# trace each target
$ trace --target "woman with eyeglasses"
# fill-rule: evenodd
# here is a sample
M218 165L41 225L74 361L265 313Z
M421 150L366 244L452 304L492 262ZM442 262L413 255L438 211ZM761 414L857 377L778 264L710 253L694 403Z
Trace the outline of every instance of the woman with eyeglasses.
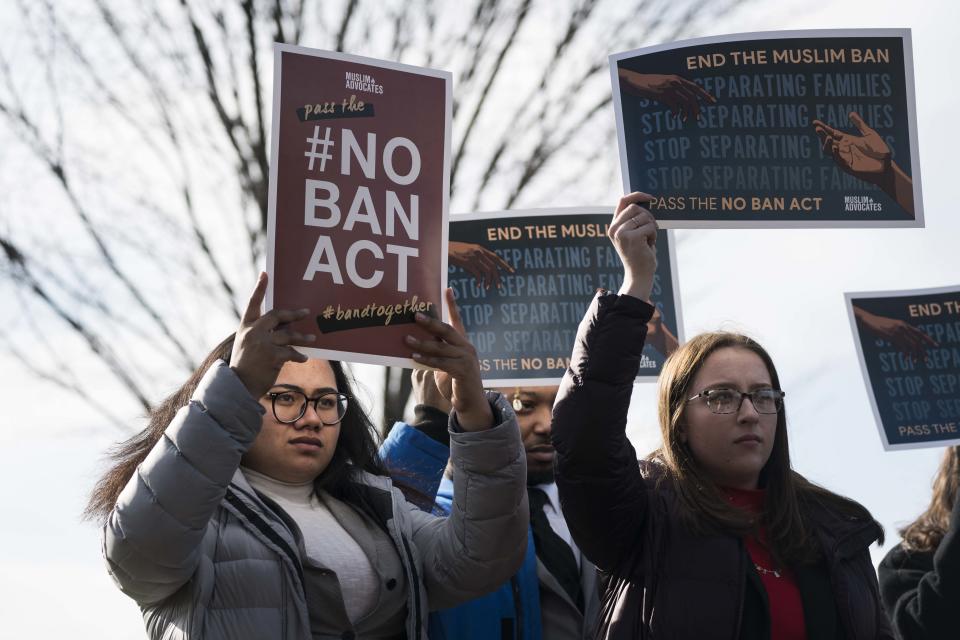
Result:
M435 518L407 502L381 468L372 423L352 397L351 385L340 362L310 359L288 345L314 340L284 327L309 312L276 310L260 315L267 277L262 274L237 332L214 349L188 381L153 412L147 428L114 450L115 465L98 483L86 512L104 522L103 543L109 572L122 591L140 605L150 639L201 638L206 640L338 638L423 639L429 610L452 606L492 590L514 573L524 558L528 517L525 484L525 459L514 414L500 395L483 393L475 350L452 326L418 313L416 323L434 337L430 340L406 339L415 360L436 368L452 403L450 444L456 494L450 518Z
M933 492L929 506L917 519L901 531L902 542L889 551L878 568L882 597L895 629L902 640L953 640L960 635L960 446L946 449L933 483Z
M625 432L629 404L652 308L649 302L656 265L656 221L642 205L653 198L635 192L620 200L608 233L624 264L624 282L618 294L599 292L581 324L571 359L554 408L552 438L557 454L557 484L568 525L581 551L605 573L606 585L596 638L659 638L809 640L893 638L879 596L868 546L882 537L882 530L863 506L814 485L791 469L782 390L772 359L760 345L744 335L722 332L700 334L678 348L664 364L659 381L659 419L663 445L640 464Z

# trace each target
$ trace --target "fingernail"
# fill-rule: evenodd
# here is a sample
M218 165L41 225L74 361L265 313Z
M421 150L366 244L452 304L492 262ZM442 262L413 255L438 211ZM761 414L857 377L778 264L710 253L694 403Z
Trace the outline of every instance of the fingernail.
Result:
M313 334L307 334L306 337L306 341L310 341L311 342L316 340L316 336Z
M418 360L422 359L422 358L421 354L417 353L412 353L412 358L416 360Z
M423 321L427 320L427 316L421 312L416 312L415 316L417 320Z
M407 335L405 338L406 342L411 345L415 345L419 342L415 337L411 335Z

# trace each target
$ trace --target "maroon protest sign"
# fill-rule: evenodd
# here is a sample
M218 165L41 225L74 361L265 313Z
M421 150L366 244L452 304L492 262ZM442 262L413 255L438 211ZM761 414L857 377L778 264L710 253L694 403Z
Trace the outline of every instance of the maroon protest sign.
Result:
M449 73L360 57L279 44L275 46L275 63L272 152L269 200L267 265L270 281L265 308L310 308L313 314L293 327L300 332L317 334L317 342L299 348L311 356L381 364L412 366L403 338L408 333L426 337L411 321L416 310L441 317L442 290L445 286L451 104L451 78Z

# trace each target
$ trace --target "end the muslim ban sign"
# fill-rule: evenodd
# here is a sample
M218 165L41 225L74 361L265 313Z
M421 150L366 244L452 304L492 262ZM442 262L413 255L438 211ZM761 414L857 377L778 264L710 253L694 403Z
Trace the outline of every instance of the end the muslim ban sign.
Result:
M583 207L474 213L450 216L449 285L454 291L468 337L477 350L483 382L491 386L558 385L569 363L579 325L597 289L619 290L623 280L623 266L606 233L613 216L609 209ZM666 358L675 350L683 338L677 291L676 269L668 231L660 230L656 241L658 264L651 299L656 311L647 326L647 338L639 363L638 380L655 381Z
M960 286L942 288L879 292L846 293L846 302L859 359L882 442L886 450L955 445L960 443Z
M445 286L450 152L451 82L450 73L360 57L279 44L275 46L272 152L268 214L267 269L270 279L265 308L310 308L312 315L292 326L297 332L317 334L317 342L297 347L315 357L404 366L413 364L402 338L410 332L425 340L427 335L412 323L415 311L442 317L442 292Z
M923 227L910 30L903 29L860 29L852 30L790 31L718 36L643 48L609 56L624 186L626 191L642 190L658 197L649 205L662 227Z

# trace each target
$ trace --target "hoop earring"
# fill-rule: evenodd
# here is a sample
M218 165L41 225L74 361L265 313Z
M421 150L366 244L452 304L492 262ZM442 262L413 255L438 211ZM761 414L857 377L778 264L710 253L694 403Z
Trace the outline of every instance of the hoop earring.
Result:
M512 407L515 411L520 412L523 408L523 404L520 397L520 388L516 386L514 394L512 398Z

